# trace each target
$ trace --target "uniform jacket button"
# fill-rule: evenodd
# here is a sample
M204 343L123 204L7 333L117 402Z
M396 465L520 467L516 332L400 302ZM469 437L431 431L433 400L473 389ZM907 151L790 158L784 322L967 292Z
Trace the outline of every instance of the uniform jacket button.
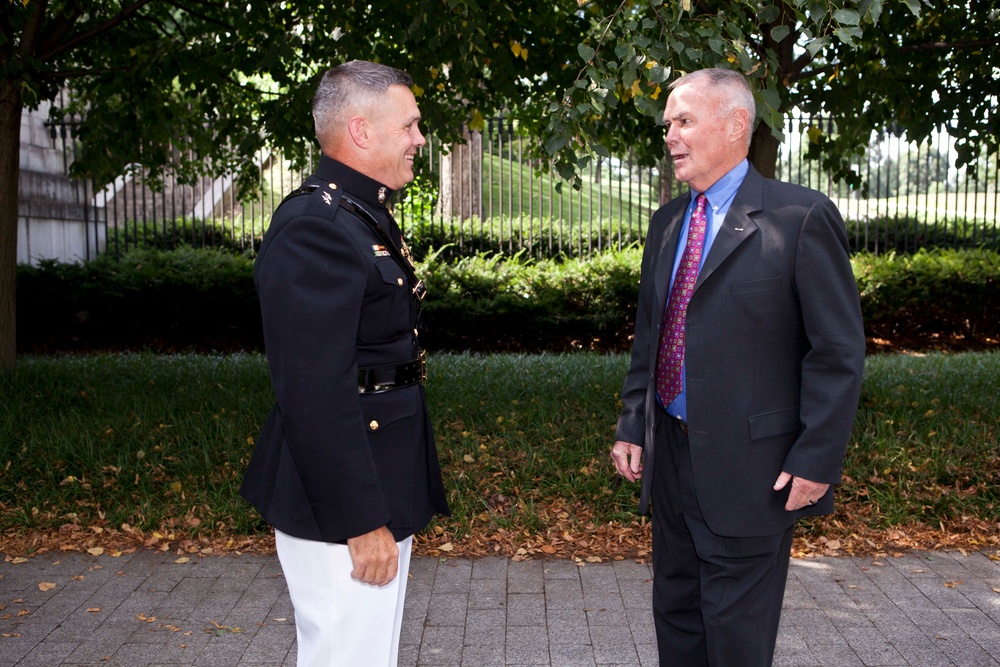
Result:
M376 431L378 430L380 426L377 420L372 420L369 425L370 430L372 431Z

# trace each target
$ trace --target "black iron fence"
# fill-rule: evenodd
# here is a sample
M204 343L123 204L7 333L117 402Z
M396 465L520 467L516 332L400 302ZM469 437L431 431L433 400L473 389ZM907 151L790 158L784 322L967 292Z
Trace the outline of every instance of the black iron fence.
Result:
M481 251L524 253L535 257L576 256L642 243L650 215L660 204L685 191L683 185L673 180L669 162L655 167L641 167L630 153L599 161L584 169L576 189L529 157L530 138L520 133L513 122L494 119L479 133L468 133L466 145L445 147L431 137L420 158L418 175L396 204L396 215L415 246L426 250L447 245L455 255ZM911 251L930 245L1000 248L998 233L998 155L984 155L973 168L957 168L949 139L944 132L919 145L897 137L877 137L855 166L869 185L867 196L834 182L815 161L804 158L807 131L822 120L796 115L790 117L776 167L777 177L823 191L835 201L847 221L854 249ZM250 200L241 199L231 178L203 179L193 186L170 183L157 192L145 185L141 170L132 168L103 190L94 192L81 183L90 201L88 223L104 232L93 237L107 240L101 251L119 253L137 244L170 247L179 244L226 246L252 252L284 194L294 188L303 178L279 155L264 151L257 157L262 177L258 194ZM52 126L53 143L61 141L69 164L73 150L72 125Z

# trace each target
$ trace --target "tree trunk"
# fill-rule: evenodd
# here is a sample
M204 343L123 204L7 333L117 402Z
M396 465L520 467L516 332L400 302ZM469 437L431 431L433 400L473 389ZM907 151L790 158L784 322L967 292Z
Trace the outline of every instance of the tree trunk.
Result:
M773 134L770 127L762 121L755 130L749 152L748 159L765 178L775 178L779 142Z
M464 143L451 145L449 153L441 157L440 170L439 213L445 219L457 218L463 221L475 216L482 218L482 133L463 130Z
M659 205L663 206L673 198L673 191L676 184L676 180L674 174L672 159L668 156L661 159L659 167L660 182L659 185Z
M18 81L11 77L4 77L0 83L0 374L11 375L16 369L16 277L17 255L19 158L22 97Z

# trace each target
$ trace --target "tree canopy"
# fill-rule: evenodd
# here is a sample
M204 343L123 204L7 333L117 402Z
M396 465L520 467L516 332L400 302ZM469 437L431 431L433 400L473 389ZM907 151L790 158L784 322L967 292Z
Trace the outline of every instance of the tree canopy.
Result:
M564 98L550 106L546 131L547 147L565 176L573 173L582 162L629 145L646 148L646 160L654 160L662 152L661 130L653 128L664 108L667 84L681 73L707 67L725 67L743 71L754 83L760 119L749 157L764 174L772 175L785 112L793 108L828 116L833 132L812 128L810 157L822 157L824 167L851 186L863 186L861 173L854 164L870 142L873 131L893 133L919 142L943 127L956 141L960 164L973 162L980 151L995 152L998 143L997 82L1000 77L999 11L990 0L972 0L956 4L940 0L849 0L833 3L804 0L635 2L625 0L601 14L593 3L586 5L592 26L587 40L578 46L574 66L579 73Z
M264 144L300 158L314 142L309 104L318 77L331 65L360 57L405 69L413 76L426 127L446 141L460 136L464 123L476 130L487 116L503 112L542 142L537 155L551 159L562 175L571 176L585 160L628 146L647 165L663 157L662 129L656 126L666 98L666 85L681 72L714 65L742 70L755 81L761 118L750 157L763 172L773 171L783 112L793 106L831 114L838 132L812 135L816 150L842 178L853 179L850 163L874 129L893 128L917 139L943 124L959 135L962 160L975 161L975 146L997 147L995 82L997 77L997 11L985 0L952 6L944 0L763 0L678 0L503 0L402 0L381 3L326 0L230 3L225 0L10 0L0 19L0 369L13 369L18 150L21 112L68 90L68 105L54 111L87 118L78 131L79 152L73 170L102 184L116 178L128 164L142 165L153 180L171 171L184 182L199 174L233 173L247 189L258 181L253 158Z
M417 93L427 125L444 139L459 136L463 123L476 124L501 109L514 108L541 116L544 93L564 85L564 44L581 42L586 26L573 0L539 3L528 0L509 0L501 4L464 0L414 0L385 3L288 0L278 3L232 3L222 0L10 0L0 19L0 324L0 369L14 368L18 150L21 112L67 89L69 104L53 113L86 116L77 133L79 151L72 171L93 178L98 185L111 181L129 165L141 165L153 182L169 170L183 182L200 173L234 173L247 191L258 181L253 158L265 143L292 157L302 156L314 140L309 104L318 77L330 66L352 59L369 59L408 70L418 83Z

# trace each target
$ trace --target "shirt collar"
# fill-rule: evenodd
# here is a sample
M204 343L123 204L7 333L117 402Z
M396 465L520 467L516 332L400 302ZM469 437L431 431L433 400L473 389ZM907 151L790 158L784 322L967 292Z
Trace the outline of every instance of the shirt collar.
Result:
M704 193L706 197L708 206L715 210L728 205L734 197L749 170L749 161L744 159L707 189ZM697 199L698 192L692 189L691 194L692 200Z

